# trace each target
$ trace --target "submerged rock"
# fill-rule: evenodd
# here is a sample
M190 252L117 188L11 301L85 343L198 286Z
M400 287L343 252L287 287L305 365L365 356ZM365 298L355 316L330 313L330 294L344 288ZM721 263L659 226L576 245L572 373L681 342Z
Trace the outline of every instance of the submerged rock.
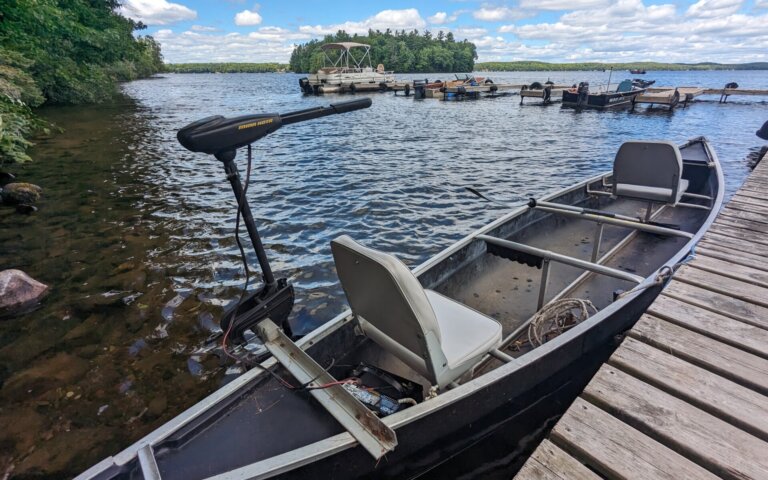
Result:
M35 280L21 270L10 269L0 271L0 316L4 316L19 313L28 308L38 303L48 291L49 287L42 283Z
M14 182L4 186L0 195L4 204L15 205L21 204L32 205L38 201L42 192L42 188L36 185L30 183Z
M26 204L20 204L16 206L16 211L19 213L28 215L37 212L38 209L35 206Z

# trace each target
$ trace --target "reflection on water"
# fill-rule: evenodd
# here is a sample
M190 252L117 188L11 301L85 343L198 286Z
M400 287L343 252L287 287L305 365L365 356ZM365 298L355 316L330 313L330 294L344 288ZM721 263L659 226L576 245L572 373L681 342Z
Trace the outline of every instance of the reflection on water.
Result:
M224 372L218 359L203 348L206 339L216 331L221 308L237 297L243 278L234 232L234 201L219 161L183 150L174 139L177 129L189 122L211 114L235 115L252 112L284 112L337 101L348 97L303 97L298 92L297 75L173 75L124 85L129 99L104 107L51 108L42 112L66 132L39 140L32 153L37 162L14 169L19 179L40 184L46 191L39 213L28 217L0 208L0 268L20 268L54 287L41 308L27 316L0 321L0 469L13 465L15 475L46 474L55 478L77 471L122 448L197 401L221 384ZM343 300L331 261L329 240L342 233L398 255L413 266L501 214L503 209L476 200L462 189L466 185L514 202L538 196L609 168L619 143L630 138L683 140L700 134L711 138L723 164L730 193L746 175L746 154L760 143L753 133L765 120L765 104L732 99L727 107L708 100L677 111L597 112L518 104L519 97L459 102L417 101L381 93L369 110L288 126L258 142L249 198L274 269L293 280L299 297L293 321L300 334L341 312ZM719 86L733 80L748 88L767 85L768 72L662 72L647 75L662 84ZM571 83L587 78L594 86L608 78L593 72L549 73L553 81ZM492 74L495 81L529 82L546 80L546 73Z

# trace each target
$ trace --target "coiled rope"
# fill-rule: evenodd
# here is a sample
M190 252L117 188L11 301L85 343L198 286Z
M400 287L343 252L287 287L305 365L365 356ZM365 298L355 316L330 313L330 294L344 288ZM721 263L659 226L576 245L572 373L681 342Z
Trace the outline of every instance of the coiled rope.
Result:
M535 347L539 346L546 342L552 334L559 335L581 322L585 320L598 311L592 302L588 300L575 298L563 298L550 303L536 313L528 328L528 340L531 345Z

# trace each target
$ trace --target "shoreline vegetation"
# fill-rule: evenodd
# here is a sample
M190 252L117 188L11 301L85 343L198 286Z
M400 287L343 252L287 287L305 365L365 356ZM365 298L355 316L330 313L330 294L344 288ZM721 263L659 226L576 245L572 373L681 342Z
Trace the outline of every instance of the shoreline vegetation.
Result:
M553 63L533 61L517 61L515 62L485 62L475 63L472 71L478 72L553 71L599 71L612 69L617 71L635 69L644 69L648 71L702 71L725 70L768 70L768 62L761 62L741 64L700 63L694 64L647 62L623 63L601 63L597 62L583 63ZM178 64L165 64L164 73L310 73L308 72L296 72L291 69L289 64L268 63L180 63ZM415 71L395 71L402 74L423 73Z
M3 7L0 35L0 168L8 164L30 161L26 151L32 144L28 139L35 131L46 130L49 126L35 115L33 109L42 105L99 103L112 99L118 92L117 83L150 76L164 69L159 43L149 36L134 36L134 31L146 28L142 23L133 21L115 13L120 4L118 0L91 1L87 0L75 0L64 2L53 0L18 0Z
M599 71L612 69L617 71L637 69L651 71L699 71L722 70L768 70L768 62L759 62L739 64L724 64L709 62L687 64L685 63L639 62L617 63L587 62L583 63L552 63L536 61L515 61L513 62L483 62L475 64L475 71L490 72L533 71Z

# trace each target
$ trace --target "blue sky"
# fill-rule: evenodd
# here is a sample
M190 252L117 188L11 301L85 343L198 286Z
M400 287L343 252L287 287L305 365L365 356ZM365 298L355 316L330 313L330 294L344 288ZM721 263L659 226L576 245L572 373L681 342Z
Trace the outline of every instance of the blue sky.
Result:
M645 60L687 62L711 61L722 62L768 61L768 0L700 0L696 1L606 0L525 0L501 1L446 0L369 2L338 0L327 2L300 0L256 3L248 0L124 0L120 12L148 25L146 32L160 41L166 61L175 63L228 61L255 62L275 61L287 62L293 46L342 28L351 33L363 33L369 29L407 29L452 31L458 39L468 38L478 46L479 61L539 60L556 62L579 61L638 61Z

